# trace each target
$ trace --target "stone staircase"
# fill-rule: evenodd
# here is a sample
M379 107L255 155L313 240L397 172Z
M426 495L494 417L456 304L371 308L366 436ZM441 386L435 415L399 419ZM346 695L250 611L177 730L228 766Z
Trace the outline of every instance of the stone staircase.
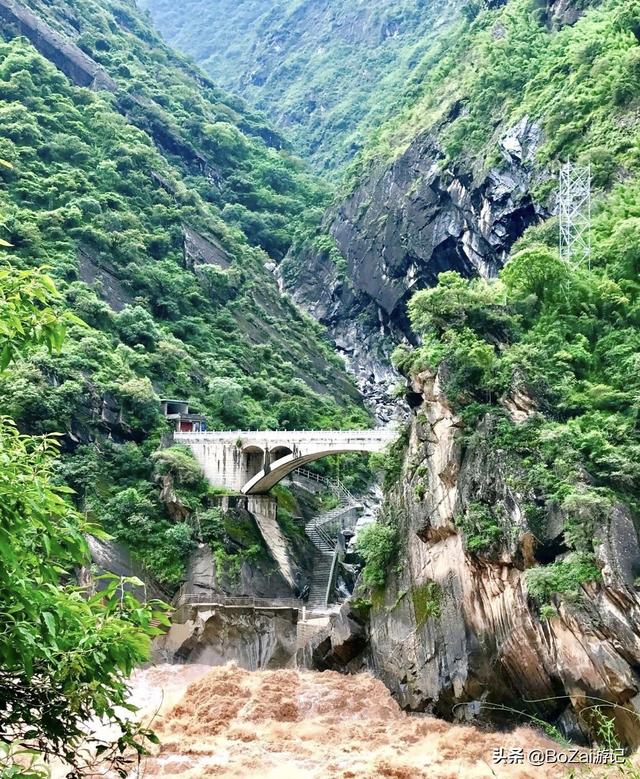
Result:
M335 542L332 542L331 538L322 530L322 526L318 524L315 518L306 524L305 529L306 534L318 551L324 554L332 555L335 548Z
M338 533L350 524L344 517L360 504L355 497L340 484L311 474L320 481L336 495L340 502L338 506L310 520L305 526L305 532L316 549L307 605L310 612L325 611L327 607L327 592L336 552ZM301 474L306 478L310 478L309 473L305 471Z
M334 508L310 520L305 526L305 532L315 548L315 552L308 599L297 624L297 647L302 648L320 631L329 624L331 610L327 601L327 592L338 552L338 536L341 530L354 524L353 517L346 516L360 504L354 496L339 483L305 470L299 468L292 476L318 483L335 494L340 503Z
M327 605L327 589L333 563L333 552L326 552L318 551L314 557L313 570L310 585L309 596L306 605L310 611L315 611L324 609Z

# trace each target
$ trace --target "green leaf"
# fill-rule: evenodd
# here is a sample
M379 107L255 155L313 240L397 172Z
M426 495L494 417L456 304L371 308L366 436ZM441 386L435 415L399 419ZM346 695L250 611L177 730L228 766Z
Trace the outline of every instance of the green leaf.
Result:
M44 621L51 636L55 636L56 632L56 624L54 616L49 612L43 612L42 617Z

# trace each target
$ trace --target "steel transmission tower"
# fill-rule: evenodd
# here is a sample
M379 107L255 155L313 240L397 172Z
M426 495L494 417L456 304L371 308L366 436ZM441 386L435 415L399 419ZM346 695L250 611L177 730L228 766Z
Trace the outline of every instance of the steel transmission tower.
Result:
M568 262L578 264L586 260L590 268L591 245L591 174L590 165L580 166L568 160L561 168L559 176L559 244L560 256Z

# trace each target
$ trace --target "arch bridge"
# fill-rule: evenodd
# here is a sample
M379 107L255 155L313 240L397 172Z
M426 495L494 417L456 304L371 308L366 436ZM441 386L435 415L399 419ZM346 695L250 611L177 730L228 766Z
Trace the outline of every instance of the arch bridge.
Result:
M196 433L175 433L174 440L190 447L212 486L241 492L248 495L264 494L296 468L326 456L350 452L382 452L396 436L396 431L388 427L370 430L326 431L215 431Z

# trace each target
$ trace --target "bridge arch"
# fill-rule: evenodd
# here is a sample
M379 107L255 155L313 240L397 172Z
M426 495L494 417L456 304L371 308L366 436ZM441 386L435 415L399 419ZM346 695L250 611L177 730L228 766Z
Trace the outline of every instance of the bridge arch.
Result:
M264 448L254 443L249 443L241 447L241 451L245 458L245 466L247 474L252 476L264 468L266 461Z
M269 452L271 462L274 462L291 454L292 454L292 449L285 445L279 445L270 449Z
M268 468L264 468L246 483L241 490L243 494L261 494L267 492L291 472L304 465L324 457L351 452L368 452L379 451L379 447L351 447L341 449L331 448L308 453L303 455L291 453L272 462Z

